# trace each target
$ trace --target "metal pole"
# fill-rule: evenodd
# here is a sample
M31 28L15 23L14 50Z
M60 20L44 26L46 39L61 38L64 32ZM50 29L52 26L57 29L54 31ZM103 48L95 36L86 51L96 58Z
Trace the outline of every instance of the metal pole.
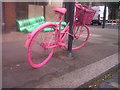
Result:
M67 14L67 18L69 19L66 19L70 22L69 33L72 34L73 34L73 28L74 14L74 10L75 2L68 2L68 9L66 10L68 10ZM72 42L73 38L70 34L68 37L68 56L71 57L72 55Z
M45 14L46 10L46 6L44 4L43 7L43 15L45 19L46 22L46 14L45 16L46 12Z
M106 16L106 3L105 1L105 5L103 18L103 24L102 28L105 28Z

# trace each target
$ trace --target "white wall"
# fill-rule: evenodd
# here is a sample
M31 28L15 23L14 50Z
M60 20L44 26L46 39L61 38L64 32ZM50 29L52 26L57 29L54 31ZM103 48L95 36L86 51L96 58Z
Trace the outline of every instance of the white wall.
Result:
M43 6L37 5L32 5L32 4L28 6L28 18L30 18L39 16L43 16Z

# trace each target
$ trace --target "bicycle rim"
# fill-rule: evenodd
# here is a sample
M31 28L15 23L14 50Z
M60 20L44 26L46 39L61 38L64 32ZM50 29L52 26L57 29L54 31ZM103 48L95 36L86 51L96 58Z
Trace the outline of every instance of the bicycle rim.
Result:
M54 50L54 48L52 48L55 44L55 37L53 33L55 32L53 32L54 28L51 26L45 26L45 27L41 29L34 35L28 48L27 57L27 59L29 63L33 68L37 68L42 66L47 63L53 54ZM42 32L47 29L49 28L49 31L45 32Z
M74 50L79 49L84 46L87 42L89 38L90 33L89 29L85 24L84 26L82 25L78 26L75 26L74 29L73 33L74 37L72 45L72 49Z

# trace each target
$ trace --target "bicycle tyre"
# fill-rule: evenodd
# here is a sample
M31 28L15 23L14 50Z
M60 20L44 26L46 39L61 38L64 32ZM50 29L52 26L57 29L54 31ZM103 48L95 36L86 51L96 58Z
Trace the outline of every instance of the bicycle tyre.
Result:
M90 31L87 25L76 25L78 26L74 26L73 35L74 39L73 37L72 50L76 50L82 48L87 42L90 36Z
M47 47L54 46L55 41L54 32L56 30L55 28L56 26L52 24L45 24L47 25L43 24L45 25L41 28L41 27L36 28L39 30L36 32L35 32L30 42L27 52L27 59L31 67L32 66L34 68L38 68L44 65L49 61L52 56L54 52L54 49L56 48L45 48ZM48 28L51 28L52 31L48 30L50 31L44 32L44 30ZM39 35L44 37L40 38L39 38ZM36 39L37 41L37 42L35 41ZM47 35L42 35L45 34ZM53 41L50 41L51 40Z

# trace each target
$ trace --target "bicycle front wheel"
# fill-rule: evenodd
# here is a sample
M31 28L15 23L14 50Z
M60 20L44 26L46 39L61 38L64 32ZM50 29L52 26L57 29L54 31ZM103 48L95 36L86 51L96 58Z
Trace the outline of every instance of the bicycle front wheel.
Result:
M73 40L72 49L74 50L79 49L84 46L87 42L89 38L90 34L89 28L85 25L81 25L77 26L74 26L73 37L74 37Z
M42 66L47 63L53 54L54 50L55 42L55 36L54 32L55 30L55 26L51 25L48 25L44 26L45 27L39 29L38 32L35 33L31 40L30 44L28 48L27 55L27 59L29 63L33 68L37 68Z

